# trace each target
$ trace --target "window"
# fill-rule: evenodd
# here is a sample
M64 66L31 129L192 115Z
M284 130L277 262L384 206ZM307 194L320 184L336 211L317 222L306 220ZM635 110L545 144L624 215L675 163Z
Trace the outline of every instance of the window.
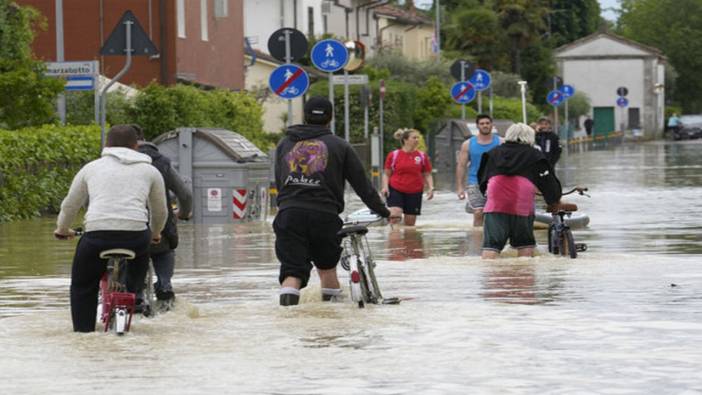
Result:
M200 17L201 31L201 41L208 41L208 23L207 4L208 0L200 0L200 13L201 19Z
M308 36L310 37L314 37L314 8L312 7L308 7L308 16L307 14L308 22Z
M176 6L177 20L177 34L179 38L186 38L185 19L185 0L177 0Z
M228 6L229 0L214 0L214 11L215 17L220 18L225 18L229 16L228 13Z

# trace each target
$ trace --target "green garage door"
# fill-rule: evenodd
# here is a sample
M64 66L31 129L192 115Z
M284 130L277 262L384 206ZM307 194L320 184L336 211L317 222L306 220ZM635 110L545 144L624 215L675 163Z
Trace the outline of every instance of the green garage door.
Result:
M596 135L607 135L611 132L615 130L614 107L593 107L594 120L594 129L593 133L596 137Z

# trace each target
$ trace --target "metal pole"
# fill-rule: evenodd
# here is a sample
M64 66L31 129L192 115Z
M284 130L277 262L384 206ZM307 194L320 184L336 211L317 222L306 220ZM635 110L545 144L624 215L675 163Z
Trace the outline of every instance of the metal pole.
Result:
M366 90L362 90L361 94L367 95L364 101L365 102L364 111L364 137L366 142L368 140L369 124L369 102L370 100L368 96L369 90L366 85Z
M465 63L464 61L460 61L461 69L461 82L465 82ZM462 103L461 106L461 119L464 120L466 119L465 110L465 104Z
M384 150L384 102L385 88L385 84L384 80L380 80L379 116L379 124L380 146L380 153L381 161L383 156Z
M328 73L329 89L329 101L331 102L333 110L333 115L336 115L335 114L334 91L333 78L333 73ZM335 135L335 117L333 116L330 125L331 133Z
M556 135L559 135L559 120L558 107L554 105L554 123L555 129L554 131ZM553 90L555 91L557 88L557 78L555 75L553 78Z
M348 75L348 71L344 70L344 124L345 140L350 142L350 129L349 114L350 110L349 99L349 90Z
M492 119L493 115L493 94L492 83L489 88L489 115Z
M133 22L131 21L125 21L126 35L126 57L127 57L125 65L120 71L102 91L100 98L101 120L101 148L105 146L105 135L106 111L107 93L110 87L114 84L127 72L131 65L132 61L131 29Z
M56 56L57 62L62 62L65 60L64 53L64 35L63 0L55 0L56 37ZM65 93L60 93L57 98L57 109L61 125L65 124L66 118L66 102Z
M99 65L99 61L93 61L94 66L94 70L93 77L95 78L94 95L94 108L95 124L98 125L100 124L100 97L99 93L101 86L101 78Z
M440 60L441 56L441 45L440 30L441 32L440 25L441 27L440 18L440 0L436 0L436 4L435 2L436 7L435 11L436 15L436 26L435 33L436 37L437 53L437 60Z
M522 107L523 123L527 125L527 121L526 100L526 89L527 81L519 81L518 83L520 86L521 93Z
M478 113L481 114L482 114L482 98L481 91L478 91L477 96L478 94Z
M290 38L291 30L284 30L285 38L285 57L286 63L290 64L292 62L291 55L291 49ZM292 123L293 112L292 105L292 99L289 99L287 105L288 109L287 126L290 126Z
M565 110L564 108L565 114L565 122L566 137L565 139L567 143L569 136L570 132L569 117L569 110L568 103L569 99L566 99L565 102Z

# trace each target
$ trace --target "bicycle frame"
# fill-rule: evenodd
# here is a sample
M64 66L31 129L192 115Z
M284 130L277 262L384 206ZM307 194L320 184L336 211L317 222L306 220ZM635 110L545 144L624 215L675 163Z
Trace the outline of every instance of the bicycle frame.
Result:
M100 280L99 311L100 320L104 323L104 332L109 331L112 327L119 336L129 331L133 315L135 311L136 297L134 293L126 291L126 287L124 279L126 271L127 261L125 257L113 256L108 257L107 269Z
M584 243L575 243L573 235L570 226L565 222L565 217L571 213L561 208L557 211L552 213L552 221L548 230L548 251L556 255L568 255L572 258L576 258L579 251L581 252L587 250L587 245ZM584 193L588 189L577 187L561 195L567 195L577 191L581 195L590 196Z

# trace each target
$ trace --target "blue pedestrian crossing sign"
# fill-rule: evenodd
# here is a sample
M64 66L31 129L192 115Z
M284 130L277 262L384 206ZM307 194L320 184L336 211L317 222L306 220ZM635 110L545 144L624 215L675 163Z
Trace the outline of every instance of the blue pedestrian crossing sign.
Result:
M567 99L573 96L575 92L575 88L571 85L565 84L558 88L558 90L562 95L565 99Z
M483 91L489 88L491 81L491 77L490 73L482 69L476 69L472 75L469 80L473 85L476 91Z
M547 101L550 105L555 106L559 106L563 101L565 99L562 93L558 90L553 90L548 93L547 97Z
M472 83L467 81L463 82L458 82L453 85L450 92L453 100L460 104L467 104L471 102L475 98L476 94L476 90Z
M275 94L284 99L294 99L304 94L309 87L309 76L301 67L293 64L283 64L275 69L271 74L269 78L269 84L270 88Z
M332 73L342 69L347 63L349 59L348 51L343 43L337 40L331 39L325 39L316 43L312 49L311 54L311 59L314 66L321 71Z
M616 102L617 106L624 108L628 106L629 103L627 98L622 96L621 96L617 98Z

